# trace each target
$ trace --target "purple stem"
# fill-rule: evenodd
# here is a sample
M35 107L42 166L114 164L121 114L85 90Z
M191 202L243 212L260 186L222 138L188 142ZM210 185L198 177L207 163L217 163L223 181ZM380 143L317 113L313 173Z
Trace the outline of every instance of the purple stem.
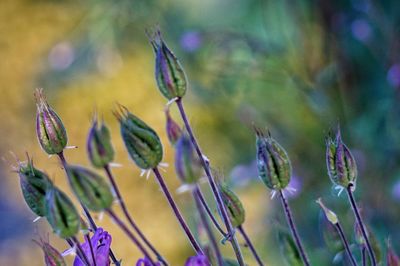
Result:
M364 244L361 249L362 262L362 266L366 266L367 265L366 260L366 248Z
M145 257L146 258L150 261L152 265L156 265L152 260L150 256L146 250L139 241L127 227L118 217L111 209L107 209L106 211L110 216L124 232L130 239L139 249Z
M223 266L225 264L224 263L221 252L219 248L211 227L207 218L207 215L202 204L200 198L199 200L198 192L199 188L196 186L192 193L194 199L203 225L204 225L206 231L214 250L217 260L219 266Z
M335 228L336 228L338 232L345 247L346 251L353 266L357 266L357 264L355 258L354 258L349 246L348 242L346 238L343 230L342 227L339 222L335 224Z
M259 266L264 266L264 265L256 250L247 234L246 233L242 225L241 224L238 228L239 231L242 235L245 240L247 245L250 249Z
M184 108L181 97L175 101L178 107L183 121L186 129L189 134L191 141L195 148L197 154L201 162L207 176L209 184L213 193L215 199L217 203L217 205L230 236L229 240L233 248L239 264L241 266L245 265L236 236L235 236L233 227L227 213L226 207L223 201L217 186L214 178L212 175L209 164L206 161L200 148L199 144L198 144L191 127L186 115Z
M93 248L91 240L89 234L85 234L84 236L86 240L87 244L88 243L90 250L93 263L94 266L97 266L96 259Z
M355 200L353 194L352 189L352 185L349 185L346 190L348 195L349 200L355 216L361 230L364 240L365 238L366 247L369 253L371 261L373 266L377 266L375 255L371 245L363 222L360 214Z
M80 202L79 202L88 220L93 231L95 231L97 230L97 226L94 221L94 220L90 214L89 210ZM66 171L67 163L63 152L59 152L61 153L57 154L62 164L67 176L68 176L68 172ZM109 255L113 262L116 266L120 266L121 265L119 261L117 259L110 247Z
M304 250L299 236L293 219L290 208L284 195L282 191L283 190L279 190L280 198L281 198L281 202L285 212L286 218L290 228L298 250L305 266L310 266L310 264L306 254Z
M70 238L72 241L74 245L77 249L77 253L81 255L79 256L82 260L85 265L90 266L91 266L91 265L86 255L82 249L82 247L81 247L79 242L76 238L75 236Z
M186 234L190 242L195 250L198 254L204 254L200 246L194 237L186 223L178 208L169 191L164 181L162 176L157 167L152 169L164 194L166 197L168 202L173 210L175 215Z
M111 171L109 165L105 165L104 169L113 188L116 194L118 200L120 204L122 210L125 216L129 223L142 240L147 246L155 255L160 262L165 266L168 266L168 263L166 261L157 250L150 242L145 236L133 219L128 211L124 201L116 183Z

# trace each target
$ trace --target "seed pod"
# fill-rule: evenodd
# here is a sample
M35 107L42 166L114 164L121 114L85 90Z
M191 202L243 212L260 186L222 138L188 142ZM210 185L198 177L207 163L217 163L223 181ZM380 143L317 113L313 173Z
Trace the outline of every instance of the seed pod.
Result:
M125 146L130 156L140 169L149 169L157 167L160 162L161 162L163 155L162 145L157 133L141 120L130 112L125 107L120 106L120 111L114 112L120 123L121 133Z
M397 255L393 249L391 245L391 243L388 239L387 244L387 248L386 265L389 266L400 266L400 259Z
M106 181L102 177L95 173L83 167L79 166L72 165L68 165L66 168L68 175L69 184L80 202L90 210L97 212L110 208L112 204L113 200L113 196L110 188Z
M245 210L238 196L231 190L229 188L226 184L220 184L219 187L223 201L227 208L229 217L231 221L233 227L238 227L244 223L245 219Z
M103 122L99 128L97 120L95 120L89 132L87 143L87 149L90 161L94 167L101 168L105 167L108 164L113 161L114 157L114 150L111 141L110 134L109 130Z
M18 172L20 179L20 185L25 201L30 209L37 215L41 217L45 216L46 210L45 205L46 197L46 193L47 187L52 185L51 181L47 175L33 166L33 161L29 157L26 163L18 162Z
M159 31L152 36L154 37L150 37L150 41L153 47L155 54L156 58L155 67L155 75L158 87L160 91L166 98L170 100L177 97L182 97L185 95L187 88L187 79L184 71L179 61L168 47L162 38Z
M290 234L282 229L281 229L279 230L278 231L278 237L280 248L281 253L287 265L292 266L299 266L303 265L301 258L294 241Z
M201 254L194 256L188 258L186 262L185 261L185 266L211 266L211 265L206 256Z
M34 242L38 244L41 248L44 254L45 265L48 266L65 266L67 265L61 253L47 242L42 239L39 241L34 240Z
M257 138L256 142L257 150L257 164L258 168L259 176L268 188L275 190L276 189L284 189L289 183L291 176L291 166L289 158L285 150L269 135L266 138L261 132L257 130Z
M167 136L169 140L172 145L175 145L177 141L178 141L182 134L182 131L178 124L174 121L170 115L169 110L167 110L165 111L166 119L166 128Z
M197 182L201 176L202 172L202 167L201 163L199 159L196 155L194 150L193 145L188 137L184 133L176 144L175 157L175 166L177 174L181 181L186 184L192 184Z
M316 202L319 204L325 215L328 221L334 225L338 223L339 221L336 214L325 206L322 201L320 197Z
M64 238L68 238L73 236L77 234L79 230L80 226L80 218L78 213L73 204L67 196L61 191L54 187L52 187L47 190L46 195L46 218L56 234L60 237Z
M337 185L347 188L351 185L354 185L357 177L357 169L355 160L349 149L347 147L342 141L340 131L338 128L335 139L332 139L329 135L326 141L326 159L328 174L332 182Z
M54 110L51 108L47 102L42 89L37 89L35 93L37 110L36 121L36 129L38 140L42 148L46 153L50 155L54 154L58 154L63 151L66 146L67 142L67 136L66 131L63 124L61 120Z

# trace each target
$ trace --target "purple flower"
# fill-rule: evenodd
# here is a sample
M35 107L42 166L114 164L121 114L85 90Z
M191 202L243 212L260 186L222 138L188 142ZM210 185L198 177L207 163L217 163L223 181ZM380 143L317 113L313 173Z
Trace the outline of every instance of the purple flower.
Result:
M188 258L185 264L185 266L211 266L211 265L208 260L206 256L199 254L200 255L193 256Z
M98 228L94 234L91 238L91 244L93 248L94 253L97 266L110 266L109 253L110 247L112 240L111 236L108 232L103 230L102 228ZM90 248L89 244L86 240L81 246L81 247L89 261L92 265L92 257ZM74 266L84 266L84 264L77 255L74 261Z
M147 258L142 258L138 260L136 264L136 266L152 266L152 265L151 261ZM156 262L155 264L156 266L160 266L162 265L158 262Z
M196 31L190 31L183 34L180 41L181 46L185 51L190 52L194 52L200 48L203 42L202 37L200 33Z

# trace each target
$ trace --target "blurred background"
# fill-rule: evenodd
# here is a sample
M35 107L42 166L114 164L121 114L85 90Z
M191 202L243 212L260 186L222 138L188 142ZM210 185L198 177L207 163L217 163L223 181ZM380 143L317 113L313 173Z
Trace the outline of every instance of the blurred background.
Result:
M128 158L119 135L118 124L111 112L116 102L123 104L154 128L162 138L165 152L164 161L170 164L165 177L193 230L198 231L190 195L175 193L180 184L174 174L173 160L174 152L166 139L163 109L166 101L158 91L154 78L154 60L152 51L144 31L158 25L169 45L183 64L190 81L190 88L184 100L194 129L218 176L231 184L242 200L247 212L245 227L267 265L283 265L276 234L276 223L285 223L279 200L270 198L269 190L258 180L255 165L255 137L251 127L252 123L267 129L287 149L293 165L292 187L297 189L290 197L290 204L313 265L333 265L346 265L337 254L341 249L330 243L315 200L320 196L340 216L349 239L354 244L353 219L344 193L338 197L326 173L325 158L325 135L340 122L344 140L356 156L359 173L356 194L368 224L384 257L386 240L389 236L395 249L400 250L400 163L400 3L396 0L379 1L357 0L322 1L239 0L235 1L223 0L110 1L102 0L42 0L38 1L2 0L0 6L0 150L2 159L0 170L0 265L43 265L41 249L30 240L50 236L50 242L62 251L67 246L54 235L44 219L32 224L35 217L25 204L20 191L18 176L10 170L16 161L11 151L22 161L28 151L38 168L45 170L63 190L72 196L57 158L50 158L40 149L36 139L34 88L43 87L50 103L64 121L69 137L69 144L79 148L66 151L67 161L89 166L84 144L95 109L111 128L117 162L124 166L114 170L118 184L137 223L173 265L182 265L192 251L154 179L139 178L140 171ZM124 265L133 265L140 254L106 216L97 222L114 236L112 246ZM249 265L255 265L249 251L242 247ZM227 257L233 257L228 246L223 250ZM171 114L180 122L174 108Z

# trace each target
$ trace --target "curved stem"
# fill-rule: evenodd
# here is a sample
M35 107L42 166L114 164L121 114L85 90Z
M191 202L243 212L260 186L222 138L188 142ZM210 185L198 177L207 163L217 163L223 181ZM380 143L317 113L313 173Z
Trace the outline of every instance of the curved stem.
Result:
M247 245L250 249L259 266L263 266L264 265L256 250L247 234L246 233L242 225L241 224L238 228L239 231L242 235L245 240Z
M192 233L186 223L170 193L164 181L162 176L157 167L152 169L161 188L163 192L166 197L168 202L173 210L173 211L181 226L185 232L189 240L196 252L200 254L204 254L204 253L200 246L194 237Z
M79 242L76 238L75 236L70 238L72 241L77 250L77 253L80 254L80 258L84 260L82 261L85 265L90 266L91 266L91 265L86 255L82 249L82 247L81 247Z
M206 212L217 229L225 238L227 235L227 234L222 228L219 223L216 219L208 205L199 187L197 185L194 192L195 192Z
M97 226L94 221L88 209L80 202L79 202L90 224L90 227L95 231L97 230ZM67 163L63 152L59 152L61 153L57 154L63 166L65 172L68 177L68 172L66 171ZM115 255L111 249L110 247L109 255L113 262L116 266L120 266L120 261L118 261Z
M244 266L245 265L242 253L241 253L239 245L237 239L235 235L234 229L228 216L228 214L217 186L214 178L212 175L209 164L207 163L193 132L186 115L184 108L181 97L175 101L177 105L186 129L188 133L192 143L201 162L207 176L208 182L210 186L219 210L230 236L229 240L233 248L238 262L240 266Z
M202 204L199 198L198 193L199 188L196 186L192 193L194 199L203 225L204 225L206 231L216 256L218 265L221 266L225 265L224 264L224 263L221 252L218 246L218 244L212 231L212 229L208 221L206 213Z
M109 165L106 165L104 168L105 171L109 180L116 195L122 210L126 218L131 226L135 231L141 239L154 254L157 258L164 266L168 266L168 264L166 261L157 250L145 236L133 219L128 211L124 201L116 183L111 171Z
M355 200L353 194L352 189L352 185L349 185L346 189L350 203L357 221L361 230L364 240L365 238L366 247L369 253L370 258L373 266L377 265L376 260L376 258L368 237L365 227L360 214Z
M94 252L93 247L89 234L85 234L84 236L87 243L88 243L90 250L92 260L93 264L93 266L97 266L96 259Z
M310 266L310 264L307 256L302 245L301 241L296 228L291 212L291 211L286 199L283 194L282 190L279 190L280 198L281 198L281 202L285 212L286 218L290 228L298 250L303 261L304 265Z
M156 265L152 260L150 256L146 250L139 241L127 227L118 217L111 209L107 209L106 211L110 216L124 232L130 239L139 249L145 257L146 258L150 261L152 265Z
M366 266L367 265L366 260L366 249L364 244L361 249L362 265L362 266Z
M343 231L342 227L339 222L335 224L335 228L336 228L338 232L345 247L346 251L353 266L357 266L356 260L355 259L351 251L347 240Z

